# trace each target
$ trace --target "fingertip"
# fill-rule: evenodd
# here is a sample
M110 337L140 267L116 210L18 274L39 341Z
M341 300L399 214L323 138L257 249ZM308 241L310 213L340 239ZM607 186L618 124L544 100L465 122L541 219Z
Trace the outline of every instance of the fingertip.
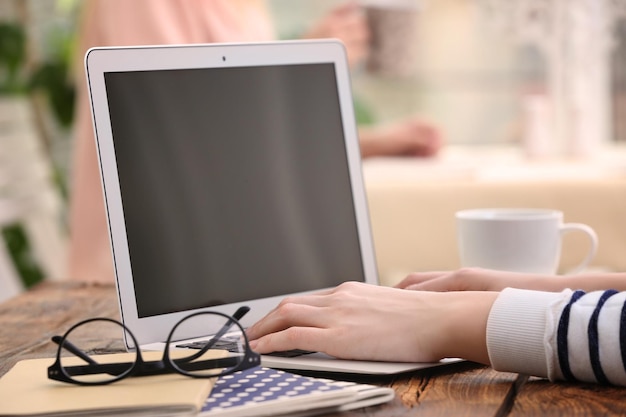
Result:
M285 332L280 332L262 336L263 337L249 341L249 345L252 350L260 354L268 354L273 352L277 352L295 349L295 348L290 346L286 346L285 338L281 335Z
M257 330L257 324L254 324L246 329L245 332L251 346L253 342L258 343L258 340L261 336Z
M260 354L263 354L270 353L275 350L268 350L268 345L267 340L266 342L262 336L261 338L252 340L249 341L249 345L252 350Z

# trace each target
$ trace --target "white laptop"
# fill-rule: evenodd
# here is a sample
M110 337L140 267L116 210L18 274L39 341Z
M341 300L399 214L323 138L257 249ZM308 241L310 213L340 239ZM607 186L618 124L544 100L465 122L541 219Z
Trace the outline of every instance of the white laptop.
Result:
M181 318L195 311L209 309L231 314L243 304L252 309L241 321L245 328L261 318L284 297L332 287L347 280L378 284L352 101L349 73L343 45L335 41L94 48L86 54L86 66L122 321L132 330L141 348L161 348L170 330ZM291 358L263 356L264 366L288 369L377 374L394 373L440 365L346 361L318 353Z

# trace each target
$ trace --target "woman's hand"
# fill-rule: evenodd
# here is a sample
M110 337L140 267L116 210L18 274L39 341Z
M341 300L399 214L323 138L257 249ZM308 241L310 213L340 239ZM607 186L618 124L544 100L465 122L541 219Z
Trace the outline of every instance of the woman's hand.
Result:
M431 157L436 155L442 147L444 142L442 134L438 128L433 124L424 120L416 115L408 118L400 120L386 126L374 127L362 127L359 132L361 148L361 154L363 158L378 156Z
M499 271L477 268L463 268L455 271L441 271L419 272L411 273L399 283L395 286L398 288L411 290L430 291L500 291L505 288L510 287L532 289L542 289L537 287L550 277L518 273Z
M488 314L497 293L440 293L409 291L354 282L348 282L326 291L315 294L286 298L276 308L247 331L252 349L260 353L297 349L320 351L339 358L369 360L417 362L431 362L446 357L458 357L488 363L485 341L485 331Z
M417 272L410 274L395 286L399 289L426 291L498 291L508 287L544 291L558 292L568 288L589 291L608 289L615 289L621 291L626 291L626 274L620 273L609 273L595 274L591 273L574 275L544 275L499 271L477 268L464 268L454 271Z

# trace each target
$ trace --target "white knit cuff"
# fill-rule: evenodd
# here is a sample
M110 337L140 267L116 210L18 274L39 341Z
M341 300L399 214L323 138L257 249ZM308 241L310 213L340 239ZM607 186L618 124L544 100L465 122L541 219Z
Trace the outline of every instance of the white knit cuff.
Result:
M554 293L508 288L501 292L492 307L488 319L486 340L489 358L493 368L500 371L522 373L544 377L548 377L548 362L544 337L546 329L547 311L554 300L562 296L558 293Z

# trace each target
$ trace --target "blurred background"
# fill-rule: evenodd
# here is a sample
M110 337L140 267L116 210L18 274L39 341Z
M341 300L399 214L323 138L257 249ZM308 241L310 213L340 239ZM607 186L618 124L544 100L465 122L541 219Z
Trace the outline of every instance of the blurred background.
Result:
M621 146L626 140L626 24L623 20L626 0L418 0L362 1L364 13L371 13L372 56L352 68L354 99L359 125L380 125L417 114L439 126L446 143L441 153L427 161L399 157L402 170L395 173L405 179L415 174L430 181L476 163L493 164L495 177L513 160L517 166L535 166L549 177L554 170L541 170L547 162L567 162L567 172L595 172L595 164L588 170L575 167L589 167L590 161L609 162L622 176ZM0 231L0 300L45 279L67 278L68 208L71 195L73 131L77 84L85 82L76 70L79 20L85 2L78 0L0 0ZM337 0L267 0L278 39L298 38L312 23L341 2ZM382 181L389 157L384 162L370 161L365 180L371 181L374 195ZM387 234L382 221L373 220L375 237L382 241ZM417 265L397 264L384 272L392 275ZM380 204L373 203L373 216L382 216ZM407 172L407 163L421 167ZM484 161L483 155L497 155ZM427 268L449 265L423 265Z

